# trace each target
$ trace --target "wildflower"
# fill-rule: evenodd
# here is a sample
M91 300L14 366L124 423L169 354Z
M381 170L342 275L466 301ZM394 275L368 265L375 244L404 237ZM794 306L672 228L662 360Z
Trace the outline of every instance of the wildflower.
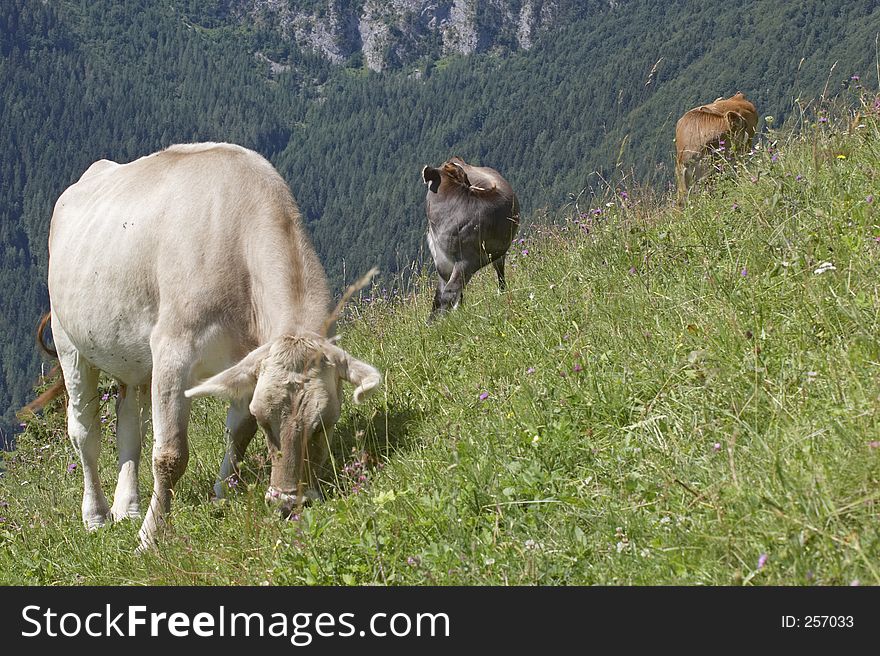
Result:
M534 444L538 444L540 441L540 436L538 435L534 435L532 438L531 443Z
M842 160L847 160L846 155L842 154L838 154L836 157L837 159Z
M575 363L573 367L573 371L576 373L578 373L582 371L582 367L579 363Z
M69 473L71 473L76 470L78 464L74 463L69 463L66 468Z
M766 564L768 559L768 555L765 553L761 553L758 559L757 566L759 570L763 568Z
M637 271L635 267L633 266L631 266L629 270L629 274L632 275L636 275L637 273Z
M855 74L851 76L851 81L855 81L856 82L860 81L860 76L857 74Z
M874 200L874 196L871 194L872 195L868 195L865 200L868 204L872 204Z
M798 174L795 178L796 181L799 182L805 179L804 178L802 175Z
M776 162L778 161L778 153L774 153L771 157L771 162L775 163Z
M482 392L479 396L479 400L481 401L485 401L489 397L489 393L487 392Z
M527 256L529 254L529 250L527 249L523 249L521 253L523 256Z
M737 203L733 203L732 208L733 211L735 211L739 209L739 205Z
M418 565L420 560L416 557L411 556L407 558L407 565L414 567Z
M27 423L23 422L19 424L20 428L25 429L27 428Z
M741 277L746 277L748 274L747 269L744 267L741 271L740 273Z
M880 448L880 441L876 440L872 440L874 441L869 441L868 444L869 448L875 449L876 448Z
M815 275L819 275L828 271L833 271L837 268L830 262L822 262L819 266L814 272Z
M716 453L721 451L722 447L721 443L717 442L713 444L713 451L717 452Z
M227 486L231 489L236 488L239 482L238 478L234 473L227 478Z
M859 579L854 579L850 584L851 587L856 587L860 586L860 582Z
M532 367L530 367L526 370L526 374L534 374L536 370Z
M818 119L819 123L826 123L828 122L828 118L823 116Z
M101 397L102 402L103 401L107 401L109 399L109 395L108 393L104 393Z

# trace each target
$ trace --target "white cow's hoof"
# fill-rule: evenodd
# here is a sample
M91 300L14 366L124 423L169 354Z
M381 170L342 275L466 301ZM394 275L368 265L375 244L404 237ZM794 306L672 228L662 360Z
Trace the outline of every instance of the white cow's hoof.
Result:
M111 516L114 522L122 521L128 519L139 519L142 515L139 509L126 509L118 510L114 508L111 511Z
M106 517L100 516L94 516L96 517L83 518L83 522L85 527L88 531L95 531L105 526L106 522Z

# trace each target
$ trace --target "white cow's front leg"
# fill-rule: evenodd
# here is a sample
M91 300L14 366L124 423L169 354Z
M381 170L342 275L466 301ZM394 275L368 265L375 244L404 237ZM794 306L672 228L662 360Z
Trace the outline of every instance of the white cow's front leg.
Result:
M82 521L90 531L103 526L108 518L109 506L100 485L98 462L101 448L99 414L100 401L98 393L98 371L79 354L63 335L62 331L56 328L53 332L69 398L67 410L68 433L73 446L80 458L84 481L84 490L82 504Z
M154 487L150 504L139 534L141 551L156 546L157 538L165 526L170 506L173 487L186 469L188 458L187 426L192 402L184 396L183 391L188 382L191 354L179 345L151 342L154 358L151 389L154 442L152 456Z
M147 416L149 409L149 390L148 386L130 387L120 386L117 409L118 479L111 510L112 518L116 521L127 518L140 517L138 485L138 473L142 444L145 434Z
M226 422L226 433L227 447L214 488L215 499L224 499L227 487L236 483L240 477L239 464L243 457L247 447L253 438L257 428L257 422L248 409L248 402L233 403L228 410Z

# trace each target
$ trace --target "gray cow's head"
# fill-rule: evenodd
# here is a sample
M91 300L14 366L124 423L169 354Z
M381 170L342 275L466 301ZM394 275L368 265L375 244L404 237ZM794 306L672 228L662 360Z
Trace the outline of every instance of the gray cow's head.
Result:
M316 483L316 471L326 460L335 424L341 413L343 379L355 385L354 402L359 404L381 384L382 376L374 367L353 357L324 338L287 335L257 348L233 366L185 392L186 397L216 396L232 400L249 400L249 409L267 436L272 464L267 500L278 504L283 515L289 514L293 507L310 499L320 498ZM299 489L300 483L305 486L304 492Z

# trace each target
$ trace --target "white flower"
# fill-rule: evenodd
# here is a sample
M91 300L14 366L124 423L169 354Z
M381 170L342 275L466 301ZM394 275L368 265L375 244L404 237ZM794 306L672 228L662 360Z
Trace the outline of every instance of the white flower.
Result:
M824 273L828 271L833 271L837 268L830 262L822 262L819 266L813 273L817 275Z

